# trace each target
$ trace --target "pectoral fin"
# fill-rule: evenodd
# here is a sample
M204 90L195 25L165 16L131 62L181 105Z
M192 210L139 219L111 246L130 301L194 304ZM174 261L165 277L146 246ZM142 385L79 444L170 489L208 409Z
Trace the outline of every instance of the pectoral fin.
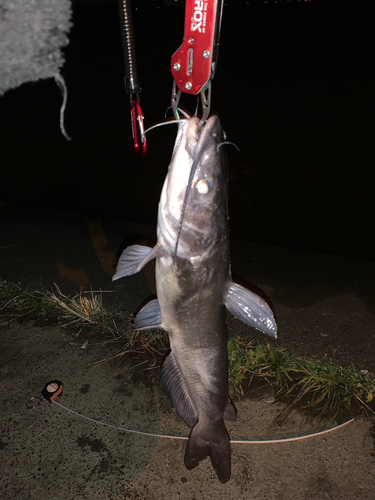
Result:
M157 298L147 303L138 313L135 318L134 323L131 328L134 330L144 330L159 329L163 329L162 324L162 317L160 308Z
M173 352L171 352L165 359L162 366L162 373L161 371L163 389L169 397L171 402L172 407L176 408L178 414L189 427L193 427L196 423L198 418L198 414L190 395L182 374Z
M267 303L260 297L256 294L236 283L230 281L225 298L225 306L236 318L268 335L277 338L277 326L275 318L271 309Z
M118 261L116 272L112 279L112 281L116 280L123 277L132 275L138 272L149 262L160 255L161 252L159 246L157 245L153 248L145 246L139 245L131 245L124 250L121 255Z

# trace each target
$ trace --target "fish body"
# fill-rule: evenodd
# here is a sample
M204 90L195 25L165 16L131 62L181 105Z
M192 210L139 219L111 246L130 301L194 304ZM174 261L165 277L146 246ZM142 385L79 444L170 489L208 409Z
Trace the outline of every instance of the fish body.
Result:
M229 480L231 471L231 454L229 438L223 419L236 420L236 411L229 397L226 314L225 307L238 318L269 335L276 336L276 324L272 311L263 299L232 281L230 273L227 189L227 162L222 144L224 136L218 117L212 116L199 133L199 119L194 117L180 124L171 161L159 202L157 233L157 245L153 248L134 245L125 249L118 263L115 279L137 272L148 262L156 257L156 276L157 298L148 303L135 318L134 329L165 329L169 335L171 351L162 364L162 379L163 387L180 416L191 429L185 455L185 464L188 469L196 467L200 461L209 456L220 481L224 483Z

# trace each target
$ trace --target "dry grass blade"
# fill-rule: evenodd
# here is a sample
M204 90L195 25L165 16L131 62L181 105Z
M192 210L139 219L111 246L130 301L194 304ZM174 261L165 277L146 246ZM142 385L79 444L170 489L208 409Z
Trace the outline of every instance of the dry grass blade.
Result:
M46 298L55 304L57 307L61 309L66 319L73 320L82 321L89 324L98 324L100 315L106 312L103 308L102 303L101 296L90 292L90 296L88 299L83 292L72 298L70 298L64 295L56 284L54 284L57 293L47 291Z

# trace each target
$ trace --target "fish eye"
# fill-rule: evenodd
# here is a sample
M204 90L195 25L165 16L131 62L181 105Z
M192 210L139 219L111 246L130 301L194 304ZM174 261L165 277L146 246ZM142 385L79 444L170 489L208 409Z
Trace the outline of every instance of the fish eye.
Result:
M201 179L197 182L196 187L199 194L203 195L207 194L210 190L210 184L207 180L203 179Z

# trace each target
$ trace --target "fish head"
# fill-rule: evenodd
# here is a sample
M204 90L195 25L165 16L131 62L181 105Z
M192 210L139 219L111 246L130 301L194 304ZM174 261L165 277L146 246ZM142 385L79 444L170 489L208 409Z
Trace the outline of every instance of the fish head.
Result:
M226 160L224 148L220 146L224 139L224 134L218 116L211 116L204 126L199 130L199 120L196 116L185 121L180 125L167 177L165 181L159 205L158 230L158 236L168 248L169 252L184 258L194 259L211 250L228 232L227 187L227 173Z

